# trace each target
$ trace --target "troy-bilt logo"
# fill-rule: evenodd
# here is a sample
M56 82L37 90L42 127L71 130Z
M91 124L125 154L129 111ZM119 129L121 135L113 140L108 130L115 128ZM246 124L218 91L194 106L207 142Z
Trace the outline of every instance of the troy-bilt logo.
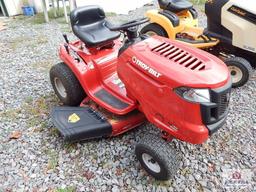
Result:
M132 57L132 61L135 65L136 64L143 69L152 75L158 78L163 75L161 74L144 63L138 59L134 56Z

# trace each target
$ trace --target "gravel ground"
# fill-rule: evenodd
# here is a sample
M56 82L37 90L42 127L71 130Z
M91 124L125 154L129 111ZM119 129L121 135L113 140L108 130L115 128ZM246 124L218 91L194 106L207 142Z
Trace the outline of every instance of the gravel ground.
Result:
M172 143L180 150L183 158L181 168L173 181L159 182L150 177L143 171L134 155L134 144L139 138L143 129L135 130L116 138L103 139L73 144L64 143L49 118L49 112L53 106L59 105L58 100L54 94L49 81L48 72L51 66L59 61L57 54L57 48L63 40L61 35L64 31L72 38L69 27L59 21L53 21L48 24L33 25L32 19L8 19L8 29L0 32L0 50L1 54L0 65L0 150L0 191L128 191L231 191L236 189L225 188L222 175L228 169L233 169L255 171L256 151L255 135L256 129L256 72L254 71L251 81L245 86L239 89L233 90L230 107L230 113L225 126L202 145L191 145L176 140ZM136 13L132 12L127 16L123 15L110 18L113 21L126 21L130 18L134 18L142 15L146 8L140 8ZM240 191L255 191L255 176L248 186ZM201 25L205 25L205 18L201 15L202 21ZM9 139L15 136L19 139Z

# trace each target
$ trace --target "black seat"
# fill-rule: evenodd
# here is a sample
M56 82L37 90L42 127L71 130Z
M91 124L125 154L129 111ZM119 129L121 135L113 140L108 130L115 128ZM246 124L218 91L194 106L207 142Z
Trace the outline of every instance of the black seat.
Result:
M181 11L188 10L192 8L193 8L193 4L190 2L186 0L158 0L160 8L166 10L168 10L172 12L177 13Z
M98 6L90 5L92 6L86 6L78 8L72 11L70 17L72 28L73 31L76 36L85 43L88 47L103 46L106 44L110 43L115 39L116 39L120 36L120 32L116 32L110 31L110 29L106 27L107 20L106 22L105 17L105 13L103 9Z

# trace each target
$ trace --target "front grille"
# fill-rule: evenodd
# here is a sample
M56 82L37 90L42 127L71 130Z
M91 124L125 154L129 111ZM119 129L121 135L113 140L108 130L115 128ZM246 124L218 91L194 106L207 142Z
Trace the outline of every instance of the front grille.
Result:
M151 49L151 51L158 55L166 58L167 59L171 60L180 65L193 71L201 71L205 69L206 67L204 63L199 59L193 55L173 45L169 43L163 43Z
M226 92L228 93L224 93L220 96L219 111L219 116L221 116L227 112L229 103L230 96L230 92Z
M228 113L228 109L230 97L231 85L231 81L229 84L224 87L219 89L211 90L210 89L211 103L205 103L201 104L201 110L203 123L206 125L210 125L215 123L219 121L224 118L227 114Z

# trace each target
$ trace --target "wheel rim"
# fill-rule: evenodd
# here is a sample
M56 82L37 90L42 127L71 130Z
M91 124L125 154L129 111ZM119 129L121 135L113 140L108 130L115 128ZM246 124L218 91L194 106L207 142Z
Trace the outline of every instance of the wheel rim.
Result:
M146 35L152 36L157 35L159 35L155 32L153 31L150 31L146 32Z
M232 80L233 83L237 83L242 80L243 76L243 73L240 68L239 68L235 66L231 66L227 67L229 68L232 79Z
M160 173L161 169L160 166L157 161L155 161L153 157L150 155L146 153L143 153L142 155L142 159L147 167L152 171L156 173Z
M63 84L59 78L55 77L54 79L54 83L57 90L61 97L65 98L67 95L66 90Z

